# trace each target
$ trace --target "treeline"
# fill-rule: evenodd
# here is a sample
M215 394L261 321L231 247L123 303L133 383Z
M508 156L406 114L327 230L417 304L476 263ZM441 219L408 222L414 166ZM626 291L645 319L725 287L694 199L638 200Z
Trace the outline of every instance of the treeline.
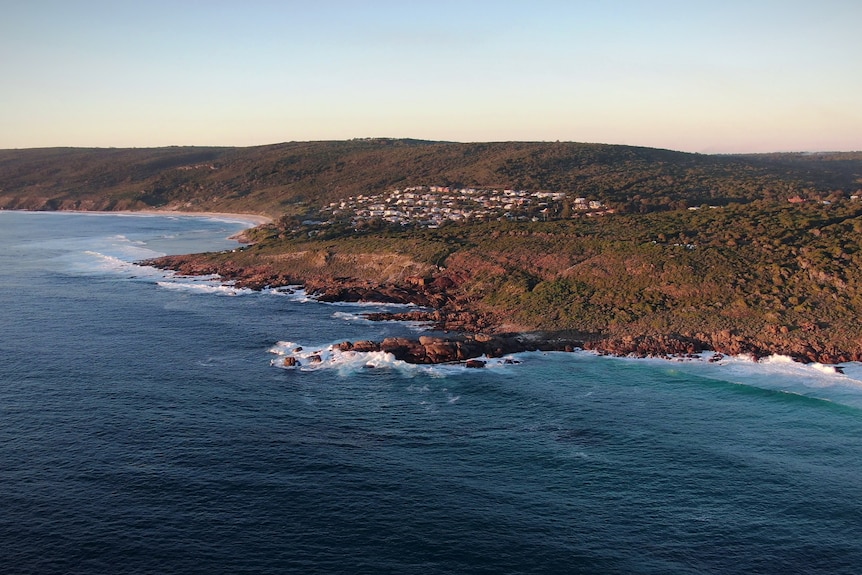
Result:
M845 197L862 188L862 154L789 154L734 156L702 155L646 148L595 144L510 142L469 144L410 140L372 139L328 142L298 142L248 148L180 147L149 149L41 149L0 151L0 207L8 209L84 209L103 210L164 208L195 210L259 212L273 216L315 217L317 210L330 202L361 194L375 194L396 188L419 185L492 188L571 193L596 199L623 213L645 213L705 205L725 205L763 200L784 200L796 196L812 200Z

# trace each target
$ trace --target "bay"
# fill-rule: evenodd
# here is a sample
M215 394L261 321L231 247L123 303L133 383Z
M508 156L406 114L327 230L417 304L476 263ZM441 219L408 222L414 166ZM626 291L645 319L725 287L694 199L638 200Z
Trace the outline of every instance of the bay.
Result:
M521 354L481 371L454 366L408 366L380 356L342 356L328 349L333 342L420 334L418 326L366 322L359 314L379 307L318 304L298 293L241 291L211 279L181 278L133 263L160 254L237 248L227 237L249 225L231 218L0 212L0 571L11 573L858 573L862 568L862 387L860 366L850 363L842 376L826 366L801 366L776 357L759 364L736 357L718 364L617 359L586 354ZM322 363L284 370L278 361L297 347L325 358Z

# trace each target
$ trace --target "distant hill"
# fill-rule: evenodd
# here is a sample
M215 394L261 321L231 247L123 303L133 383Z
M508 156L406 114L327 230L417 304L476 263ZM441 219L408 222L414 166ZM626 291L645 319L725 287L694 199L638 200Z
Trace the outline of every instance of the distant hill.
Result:
M258 212L272 216L309 214L328 202L358 194L380 193L393 188L420 185L523 189L533 191L562 192L593 197L623 212L648 212L708 204L720 205L764 199L784 199L794 196L823 198L836 191L848 195L862 188L862 153L734 155L703 155L648 148L597 144L521 142L459 143L380 138L345 141L297 142L245 148L213 147L184 147L117 149L56 148L42 149L0 150L0 208L50 210L62 209L107 210L165 208L189 210Z

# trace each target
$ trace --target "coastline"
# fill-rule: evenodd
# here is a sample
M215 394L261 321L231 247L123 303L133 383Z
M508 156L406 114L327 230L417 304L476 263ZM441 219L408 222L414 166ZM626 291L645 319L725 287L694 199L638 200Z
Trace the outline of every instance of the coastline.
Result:
M36 213L65 213L91 215L98 215L151 216L156 217L160 216L171 217L203 217L229 220L247 224L248 227L229 236L228 239L247 244L252 243L246 233L251 229L274 222L273 218L259 214L220 212L193 212L177 210L117 210L111 211L95 210L12 210L0 209L0 211Z
M178 216L201 217L220 218L229 219L241 222L248 222L253 227L270 223L274 221L271 217L259 214L223 212L207 212L172 210L159 210L155 209L141 210L42 210L16 209L0 209L0 212L55 213L65 213L95 215L138 215L161 216Z
M253 224L252 227L270 223L274 220L267 216L256 214L221 212L197 212L174 210L163 210L150 209L146 210L128 210L106 211L80 210L57 210L57 212L91 214L118 215L140 215L163 216L178 216L201 217L219 218L230 219ZM21 210L24 211L33 211L31 210Z
M217 275L236 286L257 290L298 285L320 302L369 302L412 304L426 309L401 312L369 313L366 318L373 321L416 321L429 323L430 330L450 334L442 341L428 341L433 347L443 343L445 349L430 349L420 340L388 342L364 342L362 346L395 352L397 358L414 363L440 363L470 359L485 355L526 351L563 351L580 348L608 355L643 357L670 357L710 352L728 356L748 355L756 359L777 355L790 357L801 363L837 364L862 360L862 351L844 348L832 342L807 339L797 341L776 339L778 335L759 337L746 336L732 329L702 330L697 325L683 331L663 332L623 327L619 329L599 332L580 331L576 329L538 330L525 326L512 328L493 310L479 311L468 301L460 300L445 288L432 281L417 285L378 284L344 277L338 278L324 272L313 276L302 276L287 268L275 269L270 262L212 260L202 253L155 258L138 263L172 271L188 276Z
M152 215L205 217L222 218L244 221L248 221L256 226L268 224L274 222L273 218L258 214L222 212L190 212L175 210L129 210L131 211L111 212L106 213L120 213Z

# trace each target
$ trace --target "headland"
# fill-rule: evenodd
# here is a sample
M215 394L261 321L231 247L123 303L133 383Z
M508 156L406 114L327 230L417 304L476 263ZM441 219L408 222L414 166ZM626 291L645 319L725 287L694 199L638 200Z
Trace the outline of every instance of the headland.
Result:
M259 224L239 237L247 245L223 252L166 258L150 263L189 274L210 273L255 289L299 284L323 301L391 301L419 306L407 316L474 342L476 337L507 337L523 346L582 347L624 354L662 355L712 350L727 354L787 355L803 361L834 363L862 359L862 245L862 153L729 155L714 156L626 146L564 142L453 143L379 138L340 142L295 142L250 148L58 149L0 151L0 209L130 211L141 213L223 216Z

